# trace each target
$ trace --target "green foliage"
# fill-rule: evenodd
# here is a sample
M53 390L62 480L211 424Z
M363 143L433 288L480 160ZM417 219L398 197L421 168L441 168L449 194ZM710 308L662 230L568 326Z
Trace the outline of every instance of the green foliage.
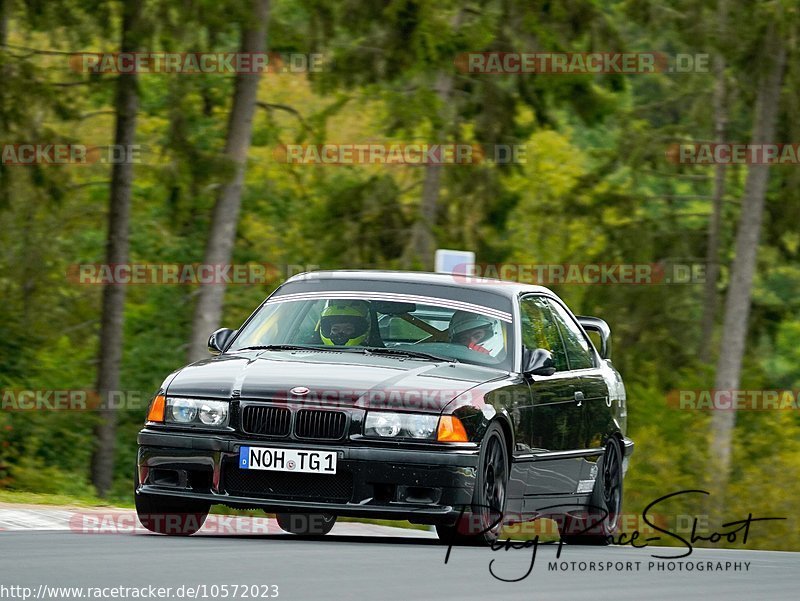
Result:
M91 495L93 491L91 485L87 483L86 478L76 478L74 471L63 470L26 457L19 460L10 470L11 484L8 489L16 491L34 491L45 494L59 494L78 497Z

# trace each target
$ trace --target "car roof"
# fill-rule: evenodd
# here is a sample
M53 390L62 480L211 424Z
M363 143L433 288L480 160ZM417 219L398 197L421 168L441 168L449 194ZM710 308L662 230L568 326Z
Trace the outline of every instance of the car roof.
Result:
M546 287L509 281L467 275L410 271L372 270L319 270L295 275L288 279L286 283L313 279L319 277L324 277L334 279L350 279L370 281L380 281L396 283L409 283L437 285L463 289L475 286L511 298L517 297L520 293L541 293L556 296L551 290Z

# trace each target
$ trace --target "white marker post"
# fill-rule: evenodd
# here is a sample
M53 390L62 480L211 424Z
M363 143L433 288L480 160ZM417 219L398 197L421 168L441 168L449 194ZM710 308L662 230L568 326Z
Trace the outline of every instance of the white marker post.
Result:
M440 273L475 276L475 253L472 251L468 251L445 249L437 249L435 252L435 272Z

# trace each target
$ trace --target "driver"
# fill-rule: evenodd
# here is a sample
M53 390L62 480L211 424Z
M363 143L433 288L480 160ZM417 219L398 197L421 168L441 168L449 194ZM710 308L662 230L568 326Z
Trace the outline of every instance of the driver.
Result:
M320 317L320 334L323 344L331 346L354 346L363 345L368 339L370 332L369 305L364 301L329 300Z
M470 312L462 311L456 311L451 318L448 330L449 342L465 346L474 351L490 354L490 350L481 345L495 335L496 320L485 316Z

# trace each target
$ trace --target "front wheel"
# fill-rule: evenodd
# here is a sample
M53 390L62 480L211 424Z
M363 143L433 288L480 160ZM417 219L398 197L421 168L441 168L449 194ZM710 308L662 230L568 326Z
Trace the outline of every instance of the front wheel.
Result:
M596 545L609 545L619 526L623 495L622 453L619 441L612 437L608 442L599 467L600 475L596 480L592 495L586 513L577 516L567 515L563 516L561 538L569 544Z
M330 514L294 513L276 513L276 519L279 527L286 532L298 535L324 535L330 532L336 522L337 516Z
M471 507L462 514L454 525L437 525L436 530L439 537L445 543L463 545L485 545L494 543L498 538L503 525L509 469L505 438L501 427L494 423L487 431L481 446L479 465Z

